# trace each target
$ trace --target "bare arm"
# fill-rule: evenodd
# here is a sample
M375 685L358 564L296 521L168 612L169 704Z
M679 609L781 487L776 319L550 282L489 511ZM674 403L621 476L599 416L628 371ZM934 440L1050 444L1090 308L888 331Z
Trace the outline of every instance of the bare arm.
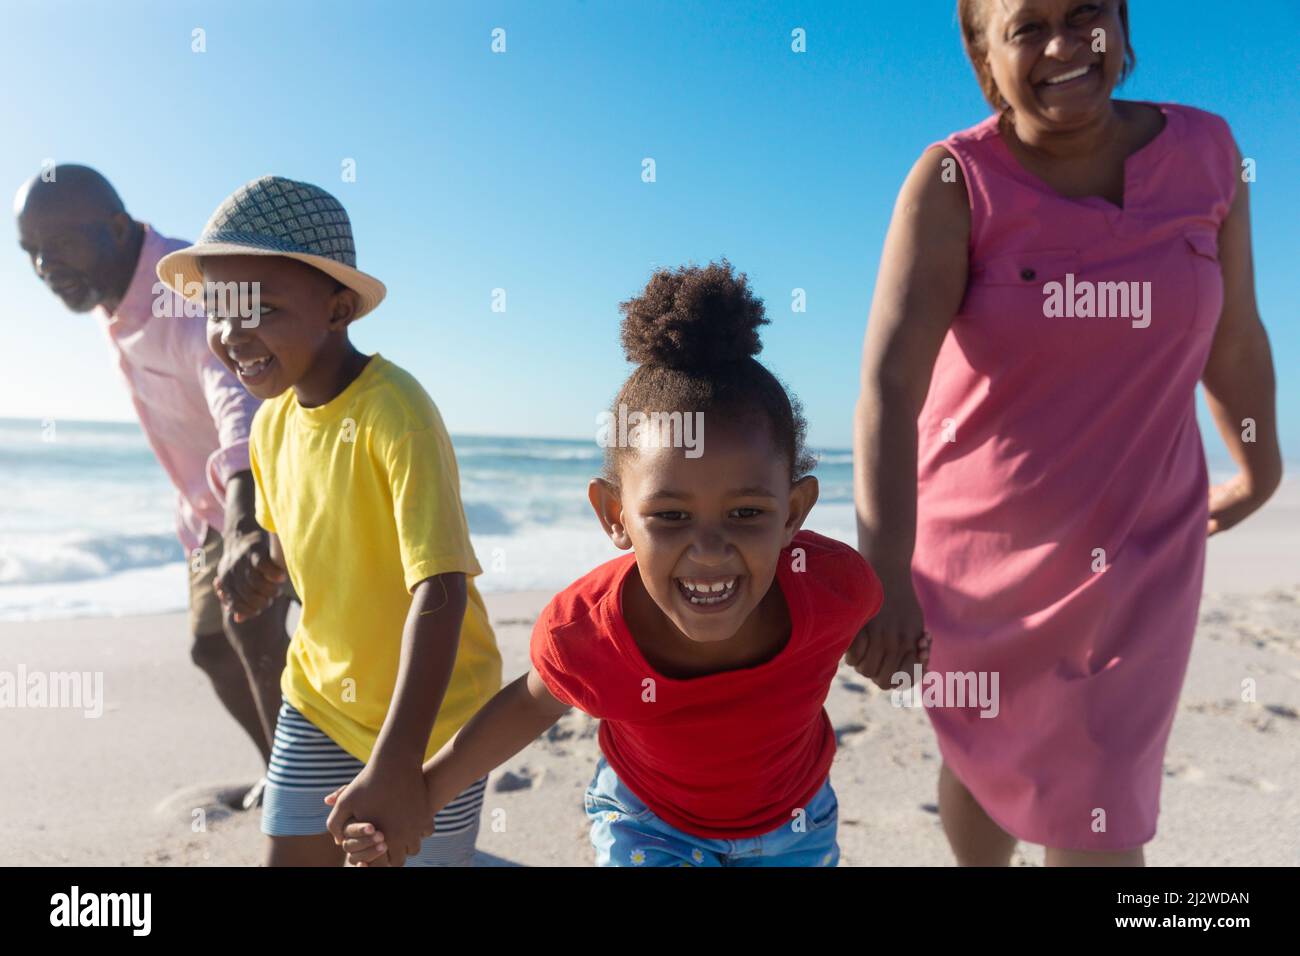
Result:
M936 356L964 296L967 278L970 216L964 178L946 149L927 150L915 164L899 194L883 251L863 352L860 395L856 406L854 435L855 489L859 550L875 568L885 589L885 604L852 645L845 661L884 688L897 671L908 671L916 658L924 656L922 616L912 589L910 570L916 530L917 419L928 390Z
M380 763L392 759L406 763L421 764L434 723L451 678L467 603L467 585L465 573L438 574L417 584L412 593L412 601L405 623L398 669L391 704L373 750L371 763Z
M466 575L453 571L428 578L415 585L403 632L400 659L391 702L369 760L350 784L335 793L327 827L336 836L352 818L372 823L389 838L389 861L400 865L406 856L418 852L422 834L428 832L432 814L426 813L427 794L422 769L424 752L453 671L467 599Z
M535 670L530 670L497 693L424 765L431 812L436 813L472 783L502 764L530 744L569 710L569 706L553 697Z
M1206 392L1207 403L1223 441L1239 469L1238 476L1211 490L1208 534L1228 529L1259 508L1274 493L1282 477L1282 463L1276 428L1275 381L1269 341L1259 316L1255 296L1247 183L1240 183L1230 212L1219 230L1219 256L1224 288L1224 305L1202 379ZM1247 430L1247 419L1254 421L1253 436Z
M967 277L970 219L964 181L954 161L955 182L943 182L943 161L950 158L945 149L929 151L918 160L901 189L885 242L864 345L860 393L855 416L855 486L860 550L878 570L899 571L910 565L915 533L917 437L916 421L927 393L937 353L964 295Z
M255 481L251 469L232 474L226 482L225 520L223 532L223 548L214 582L214 588L220 600L228 606L234 621L240 623L260 615L275 601L287 576L284 569L282 553L278 551L279 542L260 527L255 520Z

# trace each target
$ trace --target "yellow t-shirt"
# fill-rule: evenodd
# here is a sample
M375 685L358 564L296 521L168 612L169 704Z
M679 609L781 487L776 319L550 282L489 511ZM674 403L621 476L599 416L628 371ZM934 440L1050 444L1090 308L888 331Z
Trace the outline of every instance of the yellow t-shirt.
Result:
M292 389L259 407L251 429L250 456L257 489L256 517L262 527L280 536L291 581L302 601L302 616L291 641L281 687L287 700L347 752L368 761L394 692L411 589L425 578L458 571L467 575L468 601L452 676L425 754L431 757L501 686L501 661L485 607L472 579L482 571L473 552L459 494L459 476L453 448L435 404L411 375L376 354L346 390L322 407L302 408Z

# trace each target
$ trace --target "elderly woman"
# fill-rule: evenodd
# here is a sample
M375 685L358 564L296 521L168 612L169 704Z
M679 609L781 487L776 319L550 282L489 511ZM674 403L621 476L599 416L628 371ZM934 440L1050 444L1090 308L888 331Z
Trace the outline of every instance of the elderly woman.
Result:
M968 56L995 115L926 149L903 184L886 240L864 350L855 449L860 548L885 583L886 602L867 632L871 669L881 685L921 641L934 674L998 674L999 701L991 710L947 698L926 704L944 757L938 787L941 819L957 860L963 865L1006 865L1018 839L1044 845L1048 865L1139 865L1156 828L1163 758L1198 616L1207 535L1229 528L1260 507L1281 481L1270 348L1254 300L1247 189L1234 139L1222 118L1190 107L1111 99L1134 62L1124 0L959 0L959 16ZM1193 403L1198 380L1239 474L1211 489Z

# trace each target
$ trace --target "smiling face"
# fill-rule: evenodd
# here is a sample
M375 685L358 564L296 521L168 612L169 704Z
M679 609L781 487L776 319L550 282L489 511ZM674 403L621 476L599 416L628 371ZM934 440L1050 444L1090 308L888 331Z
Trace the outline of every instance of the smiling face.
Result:
M1125 60L1126 38L1120 15L1120 0L1084 2L1077 0L982 0L985 61L1001 96L1008 102L1019 122L1023 120L1048 130L1066 131L1090 124L1109 109L1111 92L1119 81ZM1104 52L1093 48L1103 44L1099 37L1104 39Z
M265 401L305 381L323 351L337 347L356 311L356 296L323 272L286 256L214 256L201 262L205 283L239 284L227 288L251 290L256 282L260 303L257 325L237 315L208 314L207 333L211 351L232 371L251 394ZM237 302L239 298L231 295L226 301Z
M122 287L123 249L132 223L127 215L103 216L93 210L79 209L68 203L35 201L34 195L19 213L17 219L20 247L28 256L36 274L69 310L78 313L88 312L104 301L111 290Z
M791 470L762 424L724 426L707 412L708 438L699 457L687 458L682 448L641 448L622 456L617 487L597 478L589 488L590 501L617 547L634 550L641 583L659 610L685 637L698 642L719 642L737 635L773 585L782 548L788 545L817 498L817 480L809 476L791 486Z

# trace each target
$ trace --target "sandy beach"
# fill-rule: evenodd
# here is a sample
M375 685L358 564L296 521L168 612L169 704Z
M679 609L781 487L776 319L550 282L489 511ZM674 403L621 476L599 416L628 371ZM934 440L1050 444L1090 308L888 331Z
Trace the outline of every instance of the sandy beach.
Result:
M261 772L256 752L220 706L203 676L189 661L185 616L169 615L0 624L0 670L103 672L103 714L92 719L79 710L20 708L1 711L0 762L8 770L0 796L0 839L7 865L254 865L264 848L256 813L232 813L214 802L220 788L254 780ZM1243 526L1212 540L1197 638L1166 760L1160 831L1146 854L1151 865L1300 865L1300 572L1300 486L1290 478L1272 502ZM938 754L922 710L894 707L889 696L842 666L827 704L840 744L831 776L840 800L842 865L949 865L951 860L934 805ZM479 843L481 864L543 866L591 864L581 797L597 759L596 721L572 711L546 734L492 775ZM487 595L509 681L525 670L531 623L550 595L542 591ZM1022 845L1017 863L1040 865L1041 849ZM1243 681L1254 681L1255 701L1243 702Z

